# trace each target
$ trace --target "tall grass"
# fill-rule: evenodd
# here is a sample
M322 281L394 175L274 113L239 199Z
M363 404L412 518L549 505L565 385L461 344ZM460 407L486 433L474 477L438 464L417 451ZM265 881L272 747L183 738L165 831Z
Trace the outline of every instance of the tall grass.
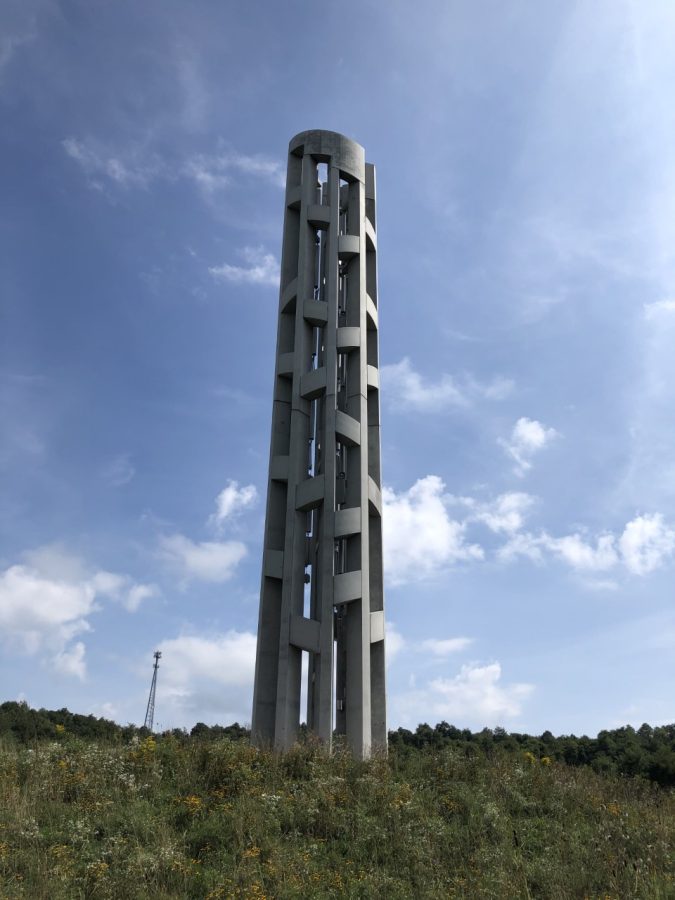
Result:
M65 734L27 749L0 742L0 898L211 898L313 897L448 898L674 898L675 794L643 782L609 777L520 754L470 755L453 750L399 752L361 764L340 750L330 758L310 742L281 755L259 752L242 742L150 738L125 745L84 742Z

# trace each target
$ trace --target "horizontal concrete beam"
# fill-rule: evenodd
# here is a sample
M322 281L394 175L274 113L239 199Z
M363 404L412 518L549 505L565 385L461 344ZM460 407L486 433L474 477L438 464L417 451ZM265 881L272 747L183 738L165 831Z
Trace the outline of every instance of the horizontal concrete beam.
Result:
M381 610L370 613L370 640L372 644L385 639L385 631L384 612Z
M297 278L294 278L287 286L281 294L280 303L280 312L284 313L293 311L295 307L295 302L297 295Z
M334 576L334 604L338 605L360 599L362 595L362 572L360 570L339 574Z
M368 218L366 218L365 222L366 244L368 249L376 251L377 247L377 240L375 231L372 224Z
M326 324L327 320L328 311L326 302L312 299L305 299L303 306L303 317L314 326L320 327Z
M290 352L279 354L278 361L278 367L277 371L280 376L292 376L293 374L295 357L293 352Z
M290 643L295 646L303 650L314 653L320 653L320 624L318 621L300 616L294 615L290 621Z
M370 511L375 513L381 517L382 513L382 503L381 490L372 478L369 475L368 482L368 498Z
M366 303L367 323L368 329L378 329L378 312L375 304L370 295L366 295Z
M361 533L361 511L360 507L338 509L335 513L335 522L334 529L335 537L345 537L351 535Z
M301 185L298 185L291 187L287 190L286 199L286 204L289 209L299 209L301 200Z
M352 417L340 410L336 411L335 428L336 435L347 445L360 445L361 441L361 427L359 422Z
M271 458L270 465L270 479L274 481L288 481L289 469L289 457L284 455L278 455Z
M325 367L319 367L303 374L300 379L300 395L307 400L311 400L322 395L326 389L326 379L327 375Z
M307 209L307 219L310 224L319 229L325 230L329 227L330 221L330 215L331 211L329 206L323 205L310 205Z
M267 549L264 552L264 575L267 577L282 579L283 575L283 563L284 555L283 551Z
M344 259L352 258L360 253L360 239L358 235L351 235L347 234L338 236L338 257Z
M379 374L379 368L369 365L367 367L367 381L368 389L379 389L380 385Z
M360 328L355 326L345 326L337 328L337 349L340 351L348 352L359 348L361 343Z
M325 484L324 475L317 475L301 482L297 485L296 492L296 509L306 511L318 507L323 503L325 491Z

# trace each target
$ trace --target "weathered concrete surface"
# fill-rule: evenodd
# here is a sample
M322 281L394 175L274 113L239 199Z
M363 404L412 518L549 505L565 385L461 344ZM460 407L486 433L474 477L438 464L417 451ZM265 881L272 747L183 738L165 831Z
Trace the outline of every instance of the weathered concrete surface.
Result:
M344 733L354 754L363 759L375 749L387 750L382 552L375 171L358 143L332 131L306 131L293 138L289 144L271 441L252 728L253 742L283 750L295 742L300 720L302 652L308 652L307 725L330 747L333 731Z

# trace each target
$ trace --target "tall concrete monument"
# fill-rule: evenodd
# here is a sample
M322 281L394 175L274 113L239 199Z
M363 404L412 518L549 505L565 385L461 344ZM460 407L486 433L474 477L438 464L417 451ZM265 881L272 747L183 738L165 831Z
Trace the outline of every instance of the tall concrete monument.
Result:
M367 758L374 749L386 750L385 645L382 551L375 170L360 145L336 132L313 130L296 135L289 144L270 456L252 727L253 741L282 750L295 742L301 717L302 655L307 652L307 725L330 747L333 731L343 734L356 757Z

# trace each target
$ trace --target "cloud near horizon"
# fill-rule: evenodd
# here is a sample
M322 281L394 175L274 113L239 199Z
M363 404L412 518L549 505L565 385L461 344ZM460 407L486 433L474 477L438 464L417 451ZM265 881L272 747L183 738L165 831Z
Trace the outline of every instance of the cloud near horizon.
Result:
M399 716L408 727L413 727L419 722L420 710L426 710L426 715L439 721L458 722L467 722L477 726L499 726L508 720L517 718L522 714L525 701L531 696L535 689L532 683L517 683L503 684L502 679L502 669L499 661L483 665L476 663L462 665L458 673L454 676L431 679L424 687L409 690L393 700Z
M256 642L256 634L231 629L223 633L211 634L186 634L162 640L158 648L171 663L165 667L158 689L158 710L161 702L162 714L185 727L193 726L197 715L213 723L238 721L243 724L249 722L251 713L249 702L254 677Z
M129 612L135 612L144 600L160 595L156 585L137 583L128 576L101 570L91 572L80 559L70 554L58 545L48 545L24 554L25 562L12 565L0 572L0 639L8 651L39 657L56 671L84 680L86 674L85 645L82 641L73 642L74 638L91 630L90 617L100 609L100 602L105 599L117 602Z

